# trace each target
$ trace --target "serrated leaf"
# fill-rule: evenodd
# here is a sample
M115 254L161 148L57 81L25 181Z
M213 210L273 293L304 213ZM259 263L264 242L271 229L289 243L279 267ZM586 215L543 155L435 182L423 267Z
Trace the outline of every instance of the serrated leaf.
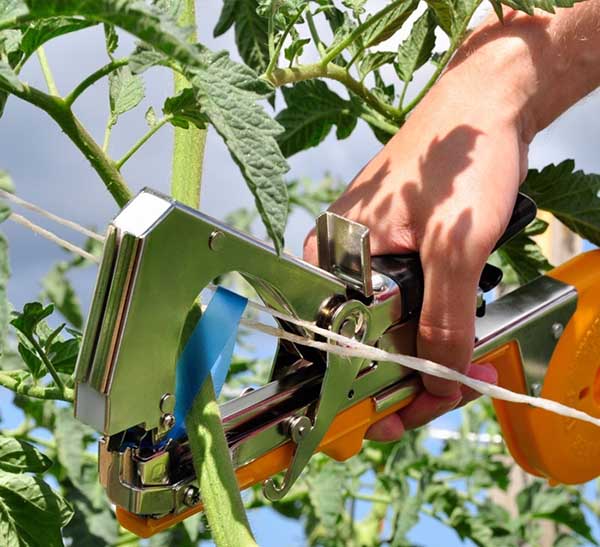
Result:
M27 472L38 473L43 473L51 467L52 461L33 446L30 443L13 438L4 436L0 436L0 470L15 473Z
M365 78L368 73L394 61L397 55L395 52L377 51L378 52L367 53L362 59L359 65L359 72L361 79Z
M92 429L75 419L70 408L58 408L55 412L55 426L54 431L57 448L57 456L59 461L64 467L71 482L85 494L86 490L86 472L83 453L90 441L95 438L95 433Z
M24 341L21 341L17 347L18 352L34 379L41 379L46 373L46 369L41 359L34 350L29 347Z
M30 24L25 31L20 46L27 58L31 55L41 46L52 39L60 36L87 28L96 24L96 23L88 21L84 19L72 17L58 17L40 21Z
M28 339L33 338L37 327L40 323L54 311L54 305L43 306L40 302L31 302L25 304L21 312L13 311L13 319L9 322Z
M418 4L418 0L409 0L401 3L397 6L393 8L370 27L363 33L363 37L364 47L368 48L378 44L386 40L395 34L402 26L408 18L414 11Z
M429 8L425 13L416 20L407 39L399 46L397 62L395 66L398 75L403 81L407 82L411 80L415 71L425 64L429 59L435 45L435 39L436 17Z
M151 105L147 110L145 114L145 119L149 127L152 128L158 123L157 117L154 109Z
M246 64L255 70L260 74L264 72L269 62L268 35L268 20L260 15L258 11L259 4L258 0L225 0L221 14L213 33L215 37L222 35L233 25L235 32L235 40L240 55Z
M455 20L454 5L451 0L427 0L427 4L434 13L438 24L450 38L454 36Z
M152 48L145 44L139 44L133 54L130 56L128 65L133 75L137 75L142 73L152 67L163 63L167 58L164 54Z
M517 282L523 284L533 280L543 273L552 269L552 266L544 255L540 247L532 238L544 232L549 224L540 219L537 219L522 232L503 245L497 252L500 263L499 265L504 271L504 281L509 284Z
M23 0L0 0L0 22L10 20L26 14L27 12L27 8Z
M294 40L284 51L284 55L287 60L291 62L297 57L301 56L303 52L304 46L310 43L312 41L308 38L305 39L299 38Z
M596 245L600 245L600 175L594 174L587 174L581 171L575 171L575 164L573 160L567 160L557 165L549 165L540 171L534 169L530 170L522 187L522 191L531 197L537 204L539 208L550 212L571 230Z
M75 368L80 345L80 343L78 339L73 338L68 340L59 340L53 343L48 351L49 357L55 369L59 372L71 375Z
M119 37L114 26L109 24L103 24L105 38L106 50L108 54L111 59L119 44Z
M133 74L128 66L124 66L113 72L109 76L109 84L110 106L113 123L117 122L119 116L131 110L140 104L145 95L144 86L143 81L140 76Z
M0 59L0 84L2 84L6 87L8 91L13 91L20 92L24 90L23 84L20 81L10 65L6 62Z
M61 528L69 522L73 514L72 509L67 501L49 487L44 481L37 477L25 474L16 474L0 471L0 536L3 540L3 544L8 546L29 547L38 547L42 545L49 547L62 547Z
M257 100L266 97L271 91L270 86L262 80L249 68L232 61L224 54L206 55L208 68L192 71L188 77L197 92L199 106L225 142L234 160L240 168L248 186L255 197L256 206L277 250L281 251L283 244L283 234L287 218L288 204L287 192L283 177L289 168L275 140L282 130L278 123L269 117Z
M347 136L349 124L355 123L357 117L354 113L354 108L352 103L343 99L329 89L327 85L321 80L311 80L298 83L291 87L283 88L283 93L287 107L277 115L276 120L283 126L285 131L279 136L278 141L284 155L288 157L300 151L317 145L325 139L331 129L335 125L342 129L341 136Z
M163 108L163 114L173 116L171 122L173 125L187 129L190 123L201 129L206 128L207 119L198 104L194 91L190 88L186 88L177 95L166 99Z
M318 473L311 474L307 479L309 487L309 498L316 517L319 521L326 533L330 535L335 535L336 531L336 525L344 509L344 499L345 495L343 484L346 477L346 469L344 466L332 461L328 461L323 466Z
M20 48L21 40L23 35L21 31L12 29L8 29L0 32L0 54L4 53L10 57L10 54L17 52Z
M83 328L83 316L80 301L70 281L66 276L66 272L69 266L66 262L58 262L42 280L43 294L55 307L71 325L78 329Z

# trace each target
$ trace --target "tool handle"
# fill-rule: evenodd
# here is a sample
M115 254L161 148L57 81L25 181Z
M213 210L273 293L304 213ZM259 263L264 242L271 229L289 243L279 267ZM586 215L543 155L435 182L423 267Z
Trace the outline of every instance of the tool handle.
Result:
M402 308L399 320L403 322L419 314L423 300L424 284L423 273L419 253L414 252L405 254L376 256L372 258L372 265L373 269L392 278L398 284L402 297ZM494 247L493 252L518 234L536 217L537 209L535 202L530 198L522 193L518 193L511 217L506 229ZM498 285L502 278L502 272L494 266L486 264L481 275L479 285L482 291L486 292Z

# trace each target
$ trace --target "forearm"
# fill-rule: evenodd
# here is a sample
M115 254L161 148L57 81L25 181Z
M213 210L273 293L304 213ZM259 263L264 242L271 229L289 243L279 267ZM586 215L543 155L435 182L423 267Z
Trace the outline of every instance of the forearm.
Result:
M505 11L505 24L500 23L492 17L474 31L457 53L444 77L457 83L457 78L463 80L474 94L490 98L490 109L505 104L508 111L515 113L525 142L530 142L536 133L548 125L570 107L600 85L600 0L587 0L571 8L559 9L554 15L539 11L533 17L510 10Z

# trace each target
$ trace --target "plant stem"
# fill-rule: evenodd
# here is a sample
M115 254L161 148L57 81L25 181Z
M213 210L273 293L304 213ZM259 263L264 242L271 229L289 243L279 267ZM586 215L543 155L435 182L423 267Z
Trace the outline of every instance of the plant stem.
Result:
M266 69L265 74L267 77L270 75L277 65L282 48L286 39L294 25L301 15L304 10L306 6L303 9L299 9L286 28L277 44L277 45L271 58L269 64Z
M396 0L388 4L385 8L384 8L370 17L363 23L354 29L346 38L342 40L328 51L321 61L322 65L329 63L345 50L348 46L356 41L358 37L391 11L407 0Z
M199 207L201 181L207 130L198 128L190 124L188 129L176 127L174 131L174 141L171 186L172 196L193 208ZM185 0L185 5L179 21L180 26L196 28L196 21L195 6L193 0ZM178 72L174 72L175 92L179 93L190 85L186 78ZM197 34L195 30L189 38L192 43L197 41Z
M0 371L0 385L16 393L34 398L46 400L60 400L70 402L74 402L74 390L66 387L62 390L57 387L48 387L23 384L22 379L14 376L8 371Z
M29 341L33 346L39 356L43 362L58 388L63 392L64 392L66 388L62 380L51 362L45 352L33 335L32 337L27 337Z
M145 143L162 127L172 119L172 115L167 115L169 116L165 116L149 129L149 131L138 140L134 145L120 160L116 162L116 167L120 170L123 166Z
M341 66L331 63L325 65L320 62L318 63L283 69L276 69L269 76L263 75L264 78L268 78L271 83L278 87L291 83L316 78L327 78L335 80L341 83L351 91L365 100L368 105L391 121L401 124L404 120L403 112L399 110L381 100L370 92L362 83L356 80Z
M56 96L60 96L55 80L46 55L44 47L40 46L36 52L40 65L40 66L50 94Z
M186 427L199 486L202 493L205 510L215 543L220 547L235 547L256 546L246 516L223 428L212 381L209 374L196 397L186 420ZM207 132L190 125L189 129L176 128L173 161L172 188L173 197L192 207L199 207L202 166ZM179 24L196 28L195 0L186 0ZM189 314L181 341L186 341L200 313L200 308L196 304ZM179 74L175 72L175 90L179 92L190 84ZM196 36L191 36L192 41L196 41Z
M70 107L81 94L98 81L119 68L128 64L128 59L124 58L122 59L114 60L99 69L91 74L75 87L71 93L65 98L65 103Z
M325 48L320 38L316 27L314 21L312 14L309 9L306 14L306 19L308 26L313 42L322 57L325 53Z
M106 123L104 134L102 147L102 151L104 154L108 154L108 151L112 129L114 125L114 120L111 114Z
M360 115L361 119L374 126L390 134L394 136L399 129L399 126L390 123L372 114L367 111L363 111Z
M49 95L37 89L27 85L23 85L23 90L18 90L0 81L0 88L44 110L61 128L88 160L103 181L106 187L121 208L131 199L132 194L115 164L102 150L82 125L63 99Z
M457 34L452 40L448 49L440 60L434 73L426 84L412 101L402 111L405 116L407 114L415 108L431 88L436 82L450 60L456 50L462 42L469 23L474 13L481 3L482 0L477 0L471 9L466 15Z

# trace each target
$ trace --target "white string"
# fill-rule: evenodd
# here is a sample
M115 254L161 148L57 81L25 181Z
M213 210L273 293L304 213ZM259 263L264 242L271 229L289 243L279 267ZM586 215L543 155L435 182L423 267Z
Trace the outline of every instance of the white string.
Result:
M318 341L291 333L280 328L274 327L243 317L239 323L252 329L299 344L346 357L355 357L378 361L388 361L427 374L452 381L456 381L473 389L479 393L497 399L515 403L526 404L566 417L586 422L600 427L600 419L581 411L551 400L522 394L469 377L454 370L434 362L413 356L391 353L362 343L322 328L310 322L293 317L249 300L248 306L252 309L269 314L284 321L294 324L322 336L326 339L334 341L338 344ZM36 225L20 215L12 213L10 218L55 243L98 264L98 259L86 251L60 238L51 232ZM63 221L62 225L75 224L70 221ZM210 285L206 288L214 290L215 285Z
M4 190L0 189L0 197L8 200L45 217L57 223L79 232L89 238L95 239L100 242L104 242L105 238L102 236L82 226L75 222L65 219L54 214L17 196Z
M34 223L21 215L13 212L8 218L13 221L31 230L35 233L72 252L88 260L100 264L100 259L83 249L63 239L51 232Z

